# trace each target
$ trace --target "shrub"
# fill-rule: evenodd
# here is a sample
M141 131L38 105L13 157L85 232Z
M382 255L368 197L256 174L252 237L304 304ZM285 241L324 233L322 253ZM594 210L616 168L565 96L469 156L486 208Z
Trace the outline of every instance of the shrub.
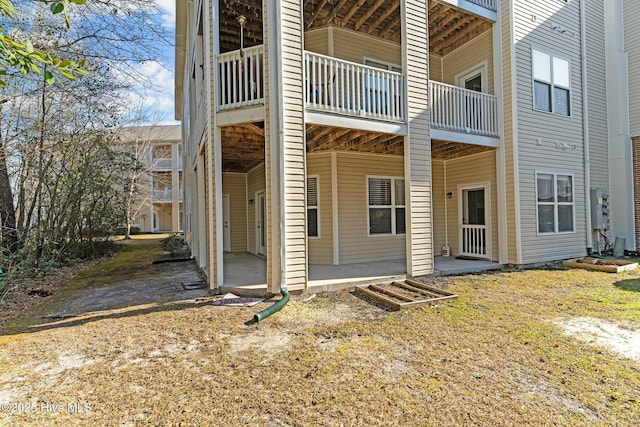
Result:
M177 234L173 234L162 240L161 239L160 244L162 249L170 253L172 257L183 256L188 255L190 251L188 245L181 235Z

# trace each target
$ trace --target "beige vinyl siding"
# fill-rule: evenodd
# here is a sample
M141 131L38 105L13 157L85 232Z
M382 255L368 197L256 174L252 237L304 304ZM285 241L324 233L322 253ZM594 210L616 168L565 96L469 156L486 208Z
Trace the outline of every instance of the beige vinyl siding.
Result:
M252 199L254 200L253 204L248 204L247 215L247 239L248 245L246 249L250 252L256 254L257 252L257 236L256 217L257 203L258 205L256 193L265 191L266 186L265 179L265 165L263 163L250 170L247 174L247 200Z
M424 47L428 45L428 20L426 8L423 0L407 0L401 5L403 18L402 28L404 42L402 52L407 85L407 108L408 134L404 139L405 181L407 218L407 239L406 243L407 261L407 273L411 275L421 275L433 273L433 248L431 200L431 148L429 114L429 55Z
M434 81L443 82L442 57L435 55L429 55L429 78Z
M247 193L247 175L243 173L223 173L223 180L222 189L223 195L229 195L230 231L230 248L231 252L247 252Z
M438 80L448 84L457 85L456 76L462 73L469 71L484 62L486 63L487 75L486 74L487 88L483 88L483 92L490 93L494 93L493 53L493 32L490 30L485 32L468 43L450 53L442 58L443 73L442 80Z
M368 237L368 214L367 176L404 177L403 157L341 152L337 154L338 192L339 227L339 244L340 264L400 259L406 256L405 235L391 236L382 236Z
M591 0L586 2L586 28L588 88L588 111L589 147L591 162L591 188L609 188L608 150L608 135L606 81L606 72L604 32L604 7L603 0ZM633 30L637 32L637 25L634 21ZM632 3L636 6L640 6L637 1ZM640 8L636 7L639 13L638 18L640 18ZM639 32L636 40L640 39ZM630 90L634 89L630 85Z
M447 201L445 187L444 176L445 162L441 160L432 160L432 179L433 191L432 195L433 211L433 244L435 252L435 255L439 255L441 247L446 243L445 220L445 203L448 203L447 208L448 210L452 201Z
M333 253L332 188L331 159L331 153L311 153L307 155L307 176L314 175L318 176L319 198L319 226L320 234L319 238L308 238L308 250L309 264L333 264Z
M514 22L517 78L519 183L522 257L523 264L540 262L583 255L586 251L583 160L583 137L581 91L581 75L579 2L533 2L518 0L514 4L515 18ZM574 233L538 235L535 171L546 171L574 175ZM532 58L532 47L570 61L571 74L570 117L533 110ZM565 29L565 34L553 29L551 24L560 26ZM556 144L566 144L569 149L558 149ZM579 35L571 38L570 33Z
M640 27L638 24L640 21L640 2L637 0L624 0L623 7L625 45L625 49L628 55L629 81L629 109L631 136L636 136L640 135L640 35ZM600 3L600 1L595 1L595 3Z
M452 255L460 255L460 220L461 216L460 207L460 198L458 186L489 182L490 212L490 222L487 222L491 230L490 240L492 260L498 261L498 214L496 197L497 193L496 178L496 157L494 151L479 154L446 161L446 186L443 193L451 192L453 196L447 203L447 216L449 243Z
M506 227L507 257L509 263L519 264L519 255L520 251L518 237L518 230L516 202L517 198L517 178L516 174L517 166L517 136L516 132L517 122L517 115L515 102L513 102L514 91L515 67L512 49L514 41L512 31L513 18L511 9L513 2L504 1L500 2L502 10L501 28L502 34L501 52L502 56L503 96L503 109L504 133L502 142L504 153L504 165L505 180Z
M325 55L329 55L329 29L327 27L318 29L304 32L304 46L305 50Z
M365 57L379 60L397 65L402 65L401 52L401 46L395 43L383 40L379 38L341 28L334 27L333 41L334 57L362 64Z
M284 281L290 289L301 289L306 286L307 276L305 187L305 160L306 156L303 96L303 38L302 5L300 1L292 0L281 0L280 5L280 33L282 40L282 88L283 128L282 139L284 158L279 160L283 162L284 202L284 246L286 277Z

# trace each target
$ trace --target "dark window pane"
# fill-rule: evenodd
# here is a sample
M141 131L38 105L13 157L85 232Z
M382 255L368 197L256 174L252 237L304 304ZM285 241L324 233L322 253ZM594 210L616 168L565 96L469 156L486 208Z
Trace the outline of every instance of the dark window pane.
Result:
M369 216L370 234L391 234L392 230L391 215L391 208L370 208L369 211Z
M574 232L573 219L573 206L563 205L558 207L558 232Z
M406 232L406 227L405 208L396 208L396 216L395 220L396 226L396 234L405 234Z
M544 206L538 206L538 231L541 233L551 233L555 232L554 221L554 206L542 205Z
M391 205L391 179L385 179L369 178L369 205Z
M551 88L550 84L534 81L534 105L535 109L545 111L551 112Z
M319 237L318 230L318 209L308 209L307 218L307 229L309 237Z
M554 91L554 111L555 113L568 116L570 114L569 101L569 90L561 88L556 87Z

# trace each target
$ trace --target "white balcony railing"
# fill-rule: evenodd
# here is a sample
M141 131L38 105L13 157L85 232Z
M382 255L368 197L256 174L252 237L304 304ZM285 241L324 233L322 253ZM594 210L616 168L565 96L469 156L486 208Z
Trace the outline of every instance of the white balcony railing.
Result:
M166 189L160 190L153 190L152 195L152 200L155 201L171 201L172 199L172 190L167 188Z
M471 3L481 6L485 8L493 11L497 11L496 0L467 0Z
M404 105L405 79L403 74L379 69L327 56L305 51L305 70L307 83L305 89L305 102L306 108L336 113L392 121L405 121Z
M246 49L233 51L218 55L217 59L218 91L219 89L218 106L219 111L228 109L239 108L264 103L263 44Z
M172 169L172 159L170 158L155 158L157 159L153 159L152 164L153 169L168 170Z
M171 158L157 158L152 160L152 170L171 170L173 165ZM180 171L183 167L182 159L180 157L177 161L177 167Z
M430 112L432 128L494 137L499 136L498 132L497 97L489 94L474 91L433 81L430 81L431 108Z
M486 225L474 225L464 224L461 231L462 233L461 238L462 242L462 246L460 250L461 255L469 256L486 257L487 255Z

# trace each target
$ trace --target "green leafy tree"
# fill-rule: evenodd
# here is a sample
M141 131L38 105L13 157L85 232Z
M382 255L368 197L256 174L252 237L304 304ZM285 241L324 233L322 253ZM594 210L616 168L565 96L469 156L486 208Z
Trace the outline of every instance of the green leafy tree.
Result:
M89 72L82 67L86 64L83 59L76 62L70 59L60 59L55 53L40 49L36 49L30 41L16 39L6 34L4 27L0 24L0 87L7 87L5 76L13 71L25 74L33 72L40 74L43 66L51 66L43 70L45 81L50 84L54 82L56 72L69 79L74 80ZM65 22L68 28L70 24L69 20L68 7L70 3L84 5L87 0L61 0L57 1L37 0L43 3L50 4L50 9L53 14L64 14ZM16 11L14 4L8 0L0 0L0 15L10 19L14 18Z

